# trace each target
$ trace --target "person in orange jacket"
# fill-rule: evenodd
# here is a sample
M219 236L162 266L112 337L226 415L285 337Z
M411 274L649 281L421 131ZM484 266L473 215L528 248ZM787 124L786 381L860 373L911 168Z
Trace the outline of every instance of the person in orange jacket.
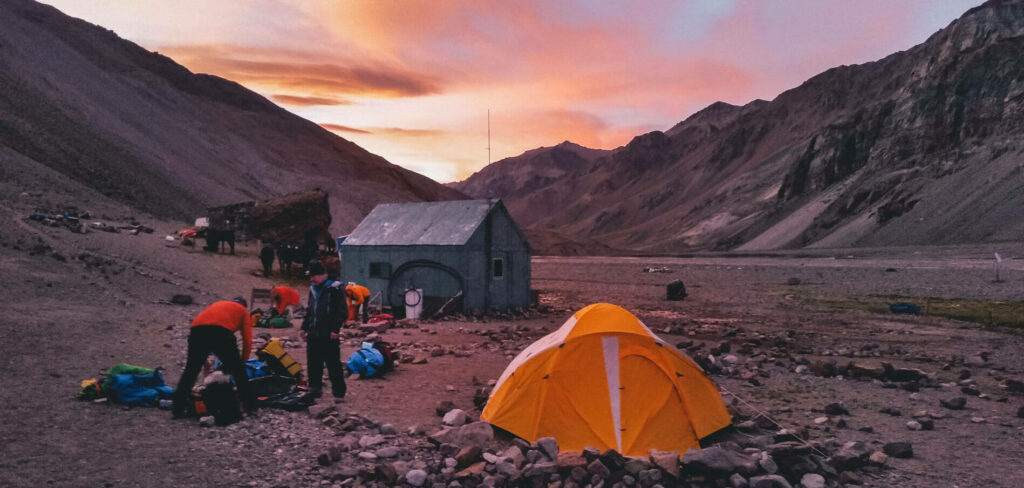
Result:
M283 315L288 306L296 306L300 305L300 297L298 291L292 288L285 286L277 286L272 289L271 296L273 307L277 314L270 314L273 315Z
M362 323L366 323L368 315L368 303L365 303L372 293L368 288L349 282L346 288L346 293L349 312L348 317L348 321L357 321L360 307L362 307Z
M186 365L173 396L172 414L177 419L185 416L188 396L200 372L210 353L215 354L222 362L224 370L233 376L246 411L251 413L256 407L256 398L249 384L244 362L248 359L252 348L252 325L246 301L241 297L226 301L217 301L206 308L192 321L188 341L188 348ZM233 334L240 330L243 340L242 355L238 351L237 342Z

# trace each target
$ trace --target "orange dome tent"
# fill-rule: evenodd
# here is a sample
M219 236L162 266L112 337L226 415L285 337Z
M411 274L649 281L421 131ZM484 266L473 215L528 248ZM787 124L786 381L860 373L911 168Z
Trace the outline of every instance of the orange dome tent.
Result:
M549 436L555 438L561 450L580 450L589 446L605 449L612 448L627 456L646 456L650 449L685 451L690 448L699 448L699 439L729 425L731 421L717 388L697 364L655 335L631 313L615 305L599 303L587 306L570 317L561 328L530 345L511 362L495 386L481 418L529 441Z

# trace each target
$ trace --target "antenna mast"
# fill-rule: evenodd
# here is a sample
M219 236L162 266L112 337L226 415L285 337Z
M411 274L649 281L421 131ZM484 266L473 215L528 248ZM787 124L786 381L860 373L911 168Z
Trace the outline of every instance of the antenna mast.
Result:
M488 108L487 113L487 128L488 144L487 148L488 152L488 165L491 164L491 153L490 130L490 119L489 117L490 111Z

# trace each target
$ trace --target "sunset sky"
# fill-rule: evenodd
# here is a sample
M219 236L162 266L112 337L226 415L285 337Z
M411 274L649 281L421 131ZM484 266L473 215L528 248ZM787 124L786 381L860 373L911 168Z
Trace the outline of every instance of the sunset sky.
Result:
M565 140L596 148L614 148L645 132L667 129L715 100L741 105L758 98L769 100L829 67L871 61L918 44L981 0L747 0L455 1L113 0L45 0L67 14L110 28L124 38L171 57L193 71L218 75L238 82L290 110L391 161L442 182L463 179L487 164L487 109L490 114L492 162Z

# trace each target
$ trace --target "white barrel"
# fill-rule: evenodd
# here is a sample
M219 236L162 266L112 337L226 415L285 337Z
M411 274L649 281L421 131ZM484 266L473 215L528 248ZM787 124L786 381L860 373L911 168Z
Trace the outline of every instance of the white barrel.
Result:
M423 289L407 289L404 295L406 318L415 319L419 319L423 311Z

